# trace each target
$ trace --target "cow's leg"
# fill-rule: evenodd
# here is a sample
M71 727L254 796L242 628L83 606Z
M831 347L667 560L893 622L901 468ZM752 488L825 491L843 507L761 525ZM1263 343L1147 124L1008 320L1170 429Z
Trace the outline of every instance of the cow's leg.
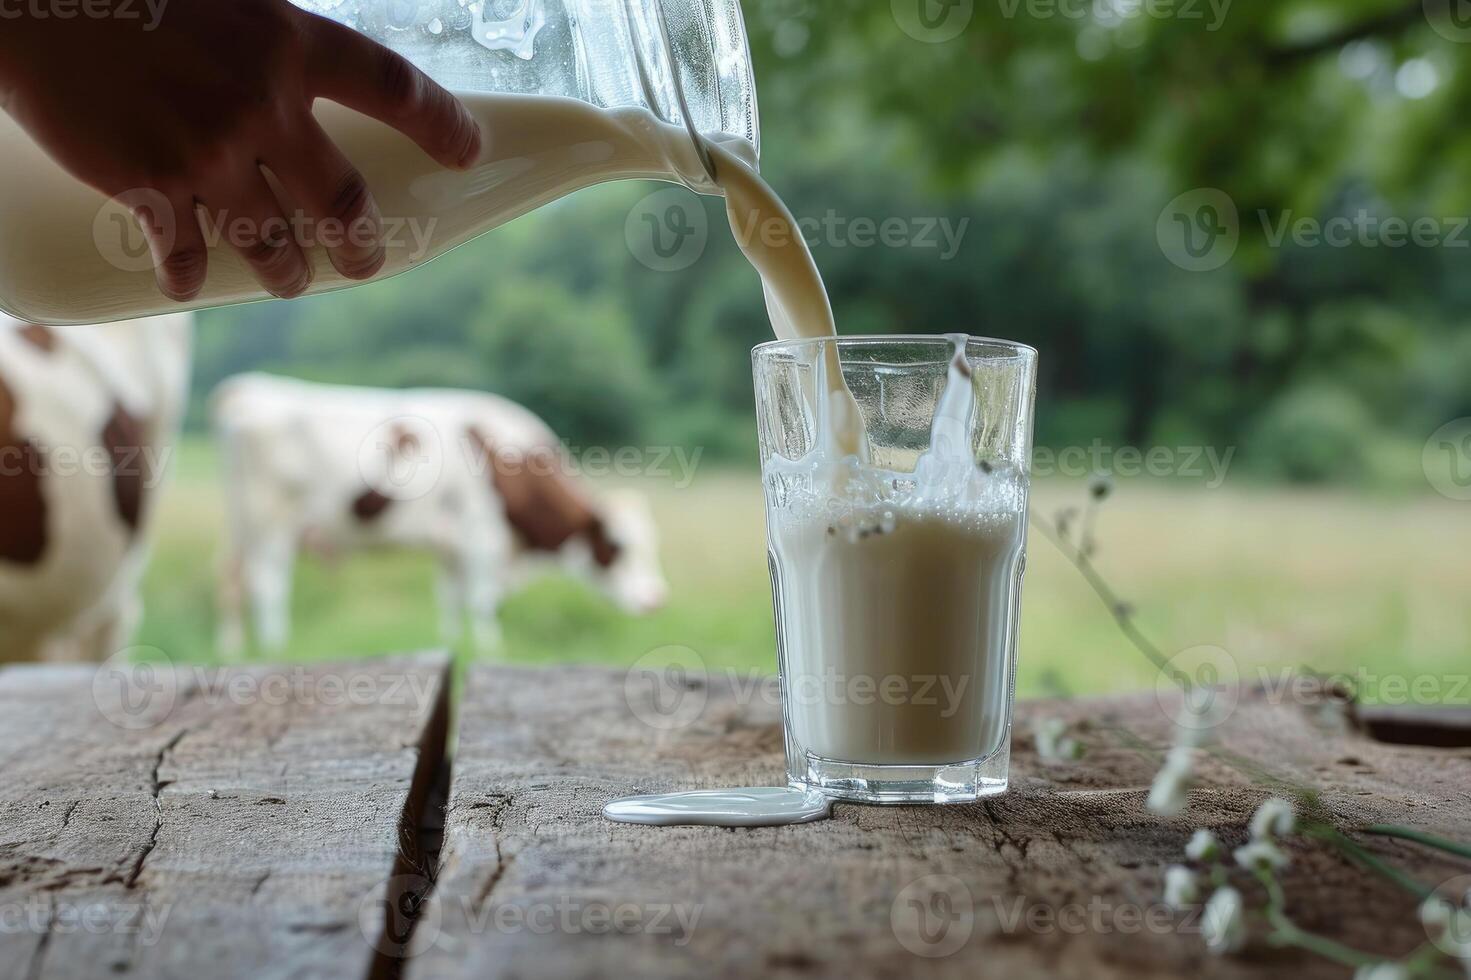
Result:
M441 562L436 579L436 592L442 641L448 644L456 644L463 640L466 611L466 594L463 569L457 559L446 558Z
M256 544L244 561L244 579L251 609L256 641L263 651L272 654L283 652L289 639L290 625L290 603L296 551L290 537L278 535Z
M465 562L463 585L471 623L473 651L477 654L493 651L500 647L502 640L502 631L498 618L499 607L505 591L499 576L497 564L486 555L482 555Z
M146 551L136 549L123 559L107 592L94 606L75 618L62 634L54 637L45 652L45 659L53 661L86 662L102 662L129 648L143 619L141 584L146 562Z
M244 620L245 593L243 561L237 554L231 552L220 560L217 571L216 594L217 615L216 638L217 653L225 660L237 660L243 656L246 645L246 632Z

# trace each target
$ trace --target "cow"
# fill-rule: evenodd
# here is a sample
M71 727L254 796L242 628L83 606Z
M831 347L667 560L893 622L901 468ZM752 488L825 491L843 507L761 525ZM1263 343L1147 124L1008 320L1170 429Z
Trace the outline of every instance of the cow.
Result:
M189 389L192 317L185 313L93 326L47 328L0 313L0 660L101 661L126 648L143 614L140 582L146 563L158 496L182 422Z
M257 648L276 654L287 645L293 570L300 552L334 556L362 549L404 549L430 552L437 557L440 634L449 643L463 639L467 619L474 650L493 648L500 642L498 607L505 596L542 570L559 569L587 579L627 612L648 613L663 605L668 589L659 564L657 534L647 499L629 490L596 497L570 469L559 439L542 419L520 405L492 394L452 390L391 390L325 385L252 372L224 380L210 398L211 419L223 460L229 540L219 573L219 650L224 657L238 657L247 646L247 610Z

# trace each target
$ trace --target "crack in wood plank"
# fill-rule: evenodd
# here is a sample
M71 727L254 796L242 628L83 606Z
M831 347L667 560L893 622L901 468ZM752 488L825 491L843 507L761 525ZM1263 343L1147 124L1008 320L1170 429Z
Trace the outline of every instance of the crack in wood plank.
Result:
M160 780L160 771L167 757L182 741L190 733L190 729L186 727L177 732L163 745L155 756L151 773L151 794L155 815L155 822L149 839L140 850L134 865L124 882L125 888L134 889L142 872L147 858L156 847L164 823L160 795L168 782Z
M359 913L387 875L425 857L409 843L426 821L422 797L438 771L448 739L449 658L435 655L305 667L351 685L355 672L423 677L425 698L385 698L343 710L331 704L283 706L259 699L197 698L180 683L180 698L146 731L127 731L94 709L91 667L6 671L0 677L0 740L16 763L0 773L0 905L34 906L21 930L0 929L0 977L35 980L125 972L138 976L319 980L372 976L377 958L370 925L359 931ZM104 910L128 923L152 916L143 929L64 929L56 910ZM248 667L223 671L222 679L248 674L254 692L281 668ZM283 767L298 774L287 787L279 779ZM290 710L291 730L271 721ZM264 742L274 732L274 751Z

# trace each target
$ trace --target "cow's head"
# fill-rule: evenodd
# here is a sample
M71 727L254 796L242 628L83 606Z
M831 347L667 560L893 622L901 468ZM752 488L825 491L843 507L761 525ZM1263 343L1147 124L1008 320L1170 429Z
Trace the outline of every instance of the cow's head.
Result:
M598 512L589 550L590 564L584 566L593 582L624 610L637 614L651 613L662 607L667 600L668 588L660 563L658 530L647 497L635 491L624 490L609 493L594 507Z
M499 449L480 429L470 429L471 441L485 454L492 481L513 531L526 550L555 555L564 568L586 579L626 611L645 615L663 606L669 591L659 563L657 529L646 497L631 491L615 492L594 501L569 471L557 447L543 446L530 449Z

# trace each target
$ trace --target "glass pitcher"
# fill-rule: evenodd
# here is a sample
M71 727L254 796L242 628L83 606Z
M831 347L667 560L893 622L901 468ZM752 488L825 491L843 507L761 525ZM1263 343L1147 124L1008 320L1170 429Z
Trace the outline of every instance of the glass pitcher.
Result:
M724 144L754 165L759 157L759 123L749 50L738 0L293 0L298 6L351 27L399 52L468 104L486 135L481 161L468 172L444 171L400 133L328 101L317 101L313 114L366 178L383 216L387 259L379 278L408 270L543 204L590 185L616 179L649 178L681 182L702 193L716 192L706 139ZM208 279L196 299L178 304L158 291L151 252L132 214L136 194L108 199L67 175L6 115L0 112L0 149L10 179L0 183L0 309L31 322L55 324L100 322L270 298L216 228L205 227L210 250ZM325 250L345 230L287 213L314 269L308 295L357 285L333 269Z

